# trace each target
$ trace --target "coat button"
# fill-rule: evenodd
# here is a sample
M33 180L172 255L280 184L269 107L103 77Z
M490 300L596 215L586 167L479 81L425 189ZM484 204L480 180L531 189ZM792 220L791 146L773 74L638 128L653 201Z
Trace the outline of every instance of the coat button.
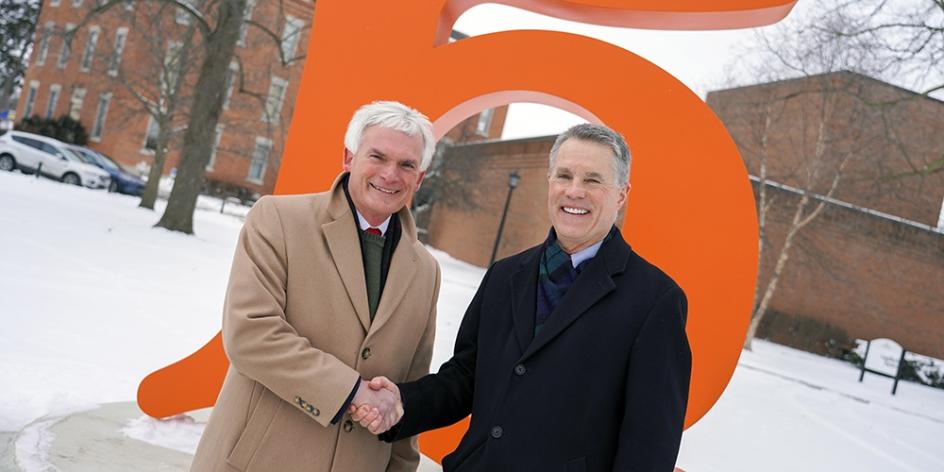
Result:
M320 415L320 410L309 405L309 411L312 415L316 417Z
M350 420L346 420L343 424L343 430L346 432L350 433L353 429L353 422Z
M498 426L494 426L491 430L490 433L491 437L497 439L502 437L503 431L502 427Z
M368 346L367 348L364 348L361 354L362 359L366 360L371 357L371 350Z
M519 364L514 367L514 371L516 375L521 376L525 375L527 371L526 367L522 364Z

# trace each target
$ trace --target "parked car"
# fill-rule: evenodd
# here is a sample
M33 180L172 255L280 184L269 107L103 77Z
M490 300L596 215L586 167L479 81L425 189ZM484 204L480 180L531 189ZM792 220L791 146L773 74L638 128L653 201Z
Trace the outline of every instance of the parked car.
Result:
M95 188L108 188L112 179L107 172L86 162L70 150L67 144L51 138L35 134L18 131L8 131L0 136L0 170L12 171L18 169L27 174L38 172L42 175L69 184Z
M108 188L109 192L117 192L130 195L139 196L143 193L145 181L139 177L129 172L105 154L99 152L85 147L74 145L70 145L68 148L84 159L89 163L98 167L109 173L111 180Z

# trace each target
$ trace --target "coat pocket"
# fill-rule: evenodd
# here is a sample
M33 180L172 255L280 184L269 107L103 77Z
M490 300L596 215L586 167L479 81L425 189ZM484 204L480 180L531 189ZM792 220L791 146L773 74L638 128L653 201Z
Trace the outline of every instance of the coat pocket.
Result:
M263 389L257 404L250 416L232 451L226 459L228 464L241 471L246 471L256 451L266 435L283 401L268 390Z

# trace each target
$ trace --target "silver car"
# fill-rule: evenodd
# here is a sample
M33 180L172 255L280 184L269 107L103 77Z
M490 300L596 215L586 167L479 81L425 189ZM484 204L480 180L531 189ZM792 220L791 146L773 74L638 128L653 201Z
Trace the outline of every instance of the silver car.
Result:
M107 172L95 166L86 163L69 149L67 144L45 136L18 131L8 131L0 136L0 170L12 171L17 169L29 174L38 172L42 175L69 184L95 188L108 188L111 178Z

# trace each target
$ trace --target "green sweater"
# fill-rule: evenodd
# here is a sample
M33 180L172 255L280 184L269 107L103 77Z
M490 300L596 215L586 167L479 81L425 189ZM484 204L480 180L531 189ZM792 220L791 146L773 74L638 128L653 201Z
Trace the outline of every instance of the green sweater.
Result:
M363 251L364 268L369 307L369 313L371 321L373 321L379 302L381 287L381 269L385 237L368 233L360 229L361 246Z

